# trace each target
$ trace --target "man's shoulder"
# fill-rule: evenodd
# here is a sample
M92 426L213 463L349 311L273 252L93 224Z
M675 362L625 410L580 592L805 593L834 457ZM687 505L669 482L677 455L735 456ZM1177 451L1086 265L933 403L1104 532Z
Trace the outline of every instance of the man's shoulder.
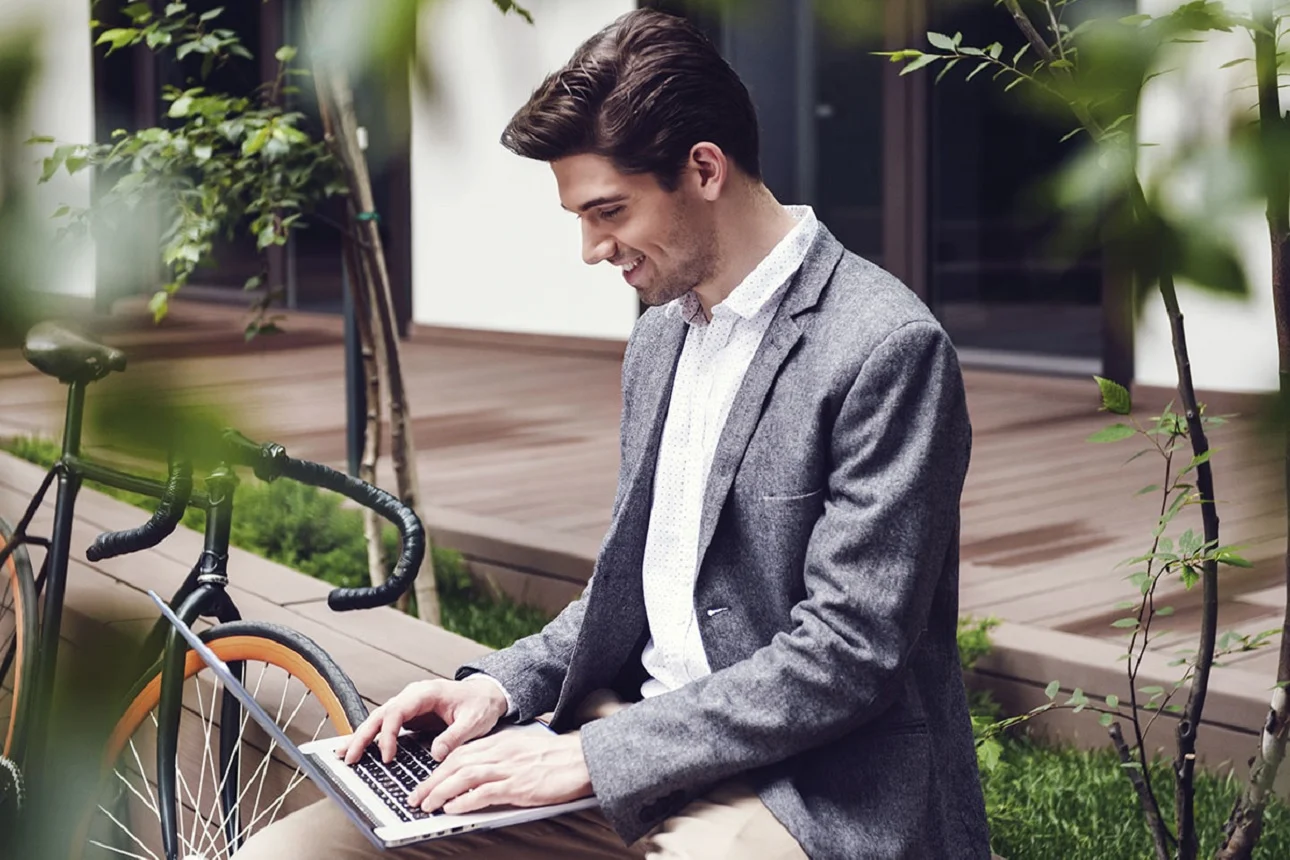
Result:
M897 277L874 263L849 251L844 251L821 294L807 327L811 338L819 345L827 344L829 353L845 352L859 362L896 332L903 330L933 340L948 342L948 337L940 323L924 301Z

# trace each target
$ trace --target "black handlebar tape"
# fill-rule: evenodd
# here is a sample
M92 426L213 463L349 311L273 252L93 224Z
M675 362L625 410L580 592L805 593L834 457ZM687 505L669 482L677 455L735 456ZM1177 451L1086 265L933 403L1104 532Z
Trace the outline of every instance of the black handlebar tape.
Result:
M426 539L423 525L414 512L388 492L318 463L283 457L280 461L282 476L306 484L337 492L376 512L398 528L401 538L401 554L390 577L380 586L335 589L328 595L328 606L337 611L371 608L393 603L410 587L420 569L426 550Z
M192 468L189 462L181 461L172 464L167 484L156 510L150 519L142 526L132 529L101 534L87 550L86 556L92 562L136 552L156 546L173 532L181 520L187 506L192 489Z

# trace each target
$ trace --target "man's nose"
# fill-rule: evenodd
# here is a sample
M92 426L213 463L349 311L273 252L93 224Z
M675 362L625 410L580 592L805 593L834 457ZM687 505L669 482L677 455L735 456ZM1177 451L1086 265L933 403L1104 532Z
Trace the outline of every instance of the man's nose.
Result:
M594 265L605 260L613 259L615 251L615 245L612 238L596 231L584 222L583 229L583 260L589 265Z

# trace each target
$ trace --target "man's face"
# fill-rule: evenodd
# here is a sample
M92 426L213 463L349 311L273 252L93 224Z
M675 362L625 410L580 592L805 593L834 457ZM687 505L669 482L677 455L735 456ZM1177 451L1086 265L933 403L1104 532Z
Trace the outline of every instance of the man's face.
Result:
M619 172L607 158L586 153L552 162L562 207L581 217L584 259L590 266L605 261L621 268L628 284L635 288L642 302L651 306L663 305L711 279L716 271L719 251L712 217L687 172L676 191L665 192L651 174L629 175Z

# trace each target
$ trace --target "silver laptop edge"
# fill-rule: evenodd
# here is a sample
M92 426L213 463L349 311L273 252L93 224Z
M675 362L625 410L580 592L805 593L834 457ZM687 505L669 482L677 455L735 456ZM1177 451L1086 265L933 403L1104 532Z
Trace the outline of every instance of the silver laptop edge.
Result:
M327 774L313 761L303 754L283 730L235 677L227 666L170 608L155 592L149 589L148 594L158 606L161 612L203 659L225 686L246 708L251 715L302 771L308 775L322 792L338 803L345 813L375 847L384 850L387 846L374 832L372 824L358 813L352 806L353 802L334 786Z

